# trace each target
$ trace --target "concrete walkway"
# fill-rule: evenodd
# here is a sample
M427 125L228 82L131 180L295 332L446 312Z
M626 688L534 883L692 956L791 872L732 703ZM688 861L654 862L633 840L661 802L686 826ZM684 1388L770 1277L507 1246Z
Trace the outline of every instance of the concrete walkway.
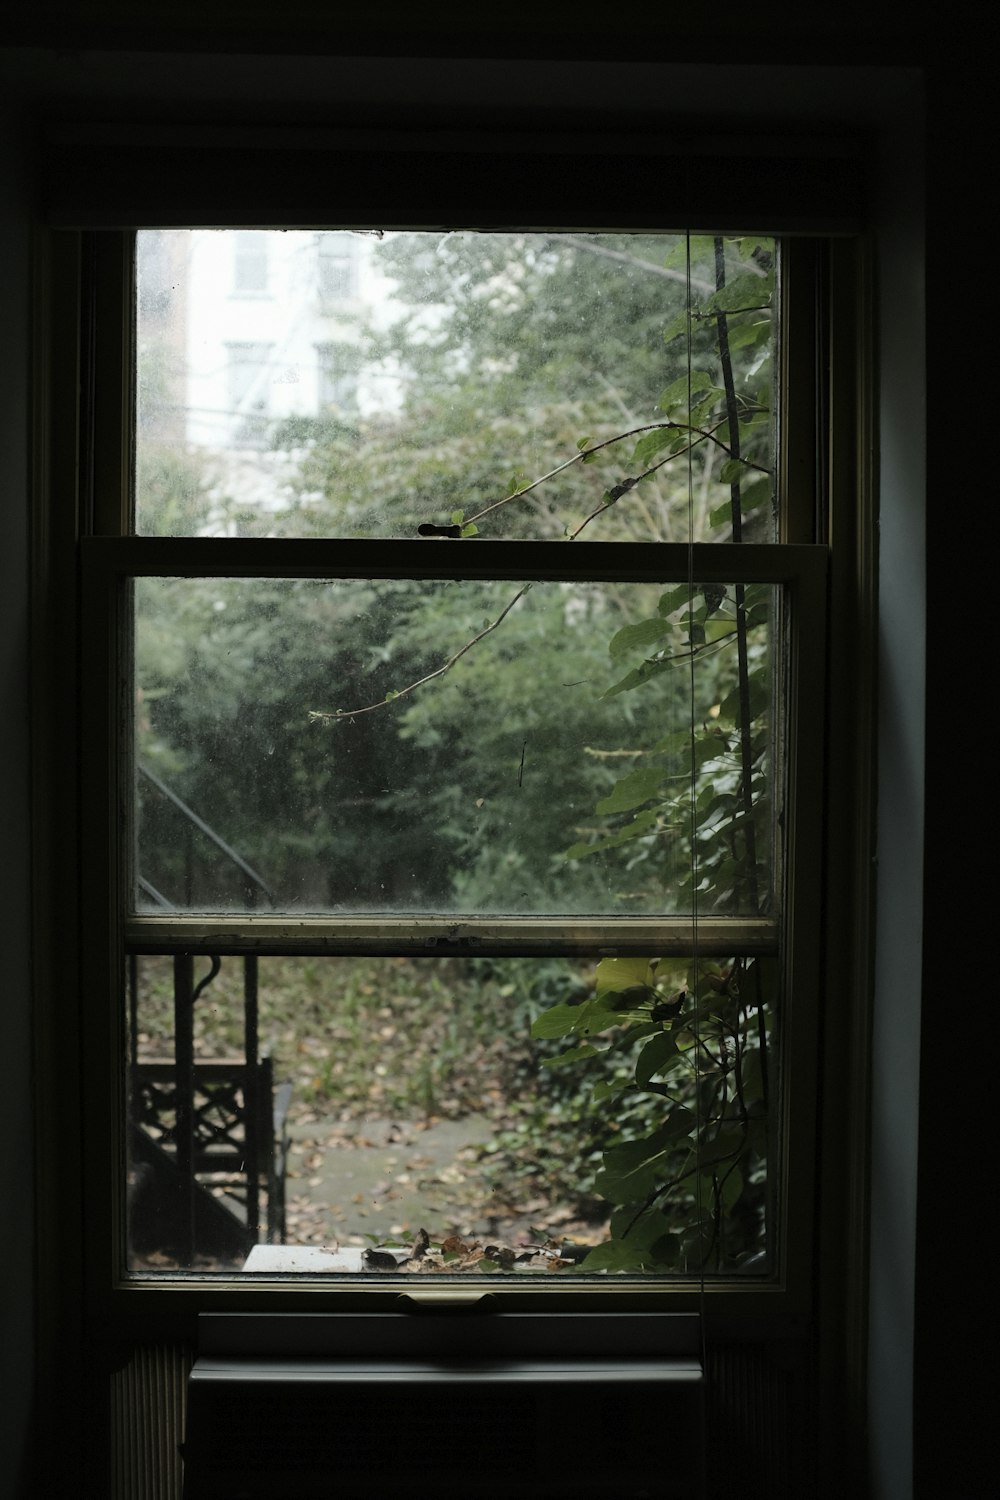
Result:
M374 1119L348 1123L319 1119L290 1126L291 1146L286 1193L288 1214L287 1237L289 1244L320 1244L367 1245L374 1239L413 1237L422 1226L434 1237L456 1232L463 1234L495 1234L506 1221L501 1211L493 1214L477 1150L491 1139L494 1127L484 1116L470 1115L459 1120L435 1119L426 1125Z

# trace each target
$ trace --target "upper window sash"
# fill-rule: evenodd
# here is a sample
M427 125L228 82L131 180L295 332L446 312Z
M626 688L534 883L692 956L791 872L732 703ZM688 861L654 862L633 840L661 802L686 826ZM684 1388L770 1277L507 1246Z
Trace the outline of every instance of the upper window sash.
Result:
M131 821L131 753L117 705L130 702L128 582L135 578L487 579L632 581L693 586L718 580L779 585L783 602L781 706L786 725L778 775L790 795L781 860L794 869L803 859L799 836L815 837L816 768L821 765L823 631L827 550L820 546L635 546L611 543L569 549L559 543L405 542L401 543L95 538L83 543L83 567L94 704L103 703L103 732L91 741L96 762L87 783L104 781L108 808L123 807L117 828L127 830ZM483 953L598 952L774 952L779 944L780 913L757 918L706 914L695 917L425 915L295 915L283 910L216 914L192 912L134 913L128 880L129 848L123 843L111 881L116 925L132 951L163 951L178 946L202 952L479 952Z
M317 297L313 269L315 237L311 232L259 233L275 263L275 299L266 306L236 307L222 294L241 231L144 229L134 242L137 285L135 530L141 535L411 536L458 523L484 537L628 540L766 540L776 530L776 402L781 250L773 236L456 230L321 235L351 252L359 272L359 300L351 311ZM145 283L162 284L164 260L173 268L167 300L149 305ZM351 399L329 385L333 364Z
M466 540L434 537L418 540L223 538L84 537L80 542L84 570L95 585L137 577L361 579L365 578L474 579L668 583L701 585L715 581L784 585L809 590L822 585L828 551L825 545L794 543L780 546L721 543L591 543L587 548L571 547L560 541Z

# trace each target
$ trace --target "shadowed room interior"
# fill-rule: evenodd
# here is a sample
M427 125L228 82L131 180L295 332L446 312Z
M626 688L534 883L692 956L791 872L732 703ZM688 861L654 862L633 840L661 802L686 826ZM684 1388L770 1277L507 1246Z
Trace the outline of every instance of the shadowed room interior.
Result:
M0 989L0 1100L7 1221L2 1298L0 1468L13 1500L45 1494L115 1495L108 1392L136 1346L190 1344L192 1328L142 1298L111 1334L90 1291L108 1271L83 1260L95 1240L79 1131L80 1058L75 1039L88 1026L74 889L86 886L87 848L77 847L69 874L58 867L64 815L75 821L84 802L60 777L75 723L53 723L53 650L73 651L57 630L47 505L58 507L75 417L52 401L53 324L60 306L41 293L52 266L51 141L101 131L134 161L163 128L266 148L284 132L502 132L614 138L625 157L646 130L683 140L731 132L788 138L845 135L860 143L867 232L873 247L873 425L862 457L878 494L879 521L864 546L878 551L873 892L874 926L849 1040L824 1016L823 1039L860 1061L841 1098L817 1099L827 1154L840 1108L857 1108L855 1158L832 1165L811 1227L817 1295L790 1349L758 1331L752 1344L766 1404L792 1389L804 1436L793 1462L747 1471L745 1495L853 1494L883 1500L987 1494L988 1267L991 1263L993 954L966 930L993 909L996 881L991 845L993 632L991 422L994 406L991 205L995 127L983 5L942 16L855 2L821 11L780 1L765 10L729 2L679 18L629 4L592 18L576 8L509 6L481 17L466 7L324 6L131 5L104 0L80 7L45 0L0 24L0 279L4 356L0 363L0 502L3 506L0 753L2 966ZM137 186L138 214L152 212L156 182ZM60 184L79 215L89 182ZM175 1494L154 1477L144 1496ZM773 1428L790 1431L791 1405ZM149 1416L137 1397L133 1425Z

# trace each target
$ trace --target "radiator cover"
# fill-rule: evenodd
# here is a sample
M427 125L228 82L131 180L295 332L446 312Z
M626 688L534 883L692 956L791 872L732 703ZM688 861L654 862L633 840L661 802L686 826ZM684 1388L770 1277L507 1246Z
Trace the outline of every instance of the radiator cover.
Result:
M691 1500L703 1493L702 1369L697 1354L697 1318L667 1314L621 1315L438 1314L428 1317L387 1314L203 1320L199 1354L189 1379L184 1500L318 1500L337 1495L406 1493L415 1483L436 1495L466 1488L480 1500L609 1500Z

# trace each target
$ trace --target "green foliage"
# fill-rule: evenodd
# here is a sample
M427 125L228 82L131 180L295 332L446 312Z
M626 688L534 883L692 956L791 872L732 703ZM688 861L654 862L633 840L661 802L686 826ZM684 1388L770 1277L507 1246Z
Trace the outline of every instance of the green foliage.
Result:
M724 968L703 962L683 971L676 962L643 959L603 960L597 971L595 1000L575 1005L559 1004L542 1013L531 1028L535 1039L607 1036L617 1062L628 1061L630 1072L608 1079L608 1054L587 1043L568 1047L561 1058L589 1080L594 1094L590 1112L594 1137L603 1141L600 1167L592 1179L593 1192L613 1206L610 1241L595 1248L582 1263L583 1271L694 1270L732 1271L759 1263L766 1206L767 1133L762 1061L770 1012L759 961L736 960ZM614 1115L606 1116L599 1106L614 1099Z

